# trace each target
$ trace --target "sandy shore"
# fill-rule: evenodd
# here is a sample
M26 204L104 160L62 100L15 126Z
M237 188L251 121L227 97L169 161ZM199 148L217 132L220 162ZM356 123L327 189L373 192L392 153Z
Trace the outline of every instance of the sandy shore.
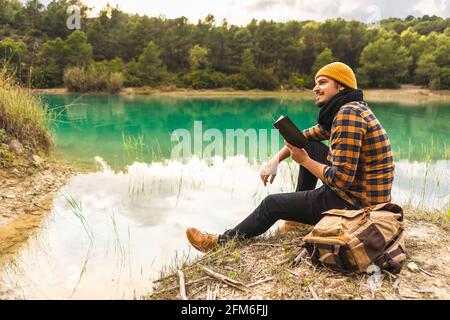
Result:
M267 91L257 90L241 91L230 89L202 90L186 89L181 88L170 90L158 89L147 87L139 88L124 88L120 94L124 96L141 95L145 95L173 97L217 98L231 98L235 97L242 98L269 98L292 99L313 99L314 95L311 90L283 91ZM450 103L450 90L442 90L438 91L434 90L424 89L418 86L410 85L405 85L400 89L364 89L365 99L370 102L395 102L410 105L415 105L430 102L435 102ZM69 92L64 88L54 88L52 89L35 89L31 92L38 94L66 94Z

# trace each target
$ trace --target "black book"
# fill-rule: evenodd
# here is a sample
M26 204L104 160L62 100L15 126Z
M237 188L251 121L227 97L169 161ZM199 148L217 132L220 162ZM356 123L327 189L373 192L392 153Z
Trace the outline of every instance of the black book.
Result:
M282 116L272 125L277 129L278 129L282 137L289 143L299 148L303 148L307 145L308 141L306 137L303 134L292 121L288 116Z

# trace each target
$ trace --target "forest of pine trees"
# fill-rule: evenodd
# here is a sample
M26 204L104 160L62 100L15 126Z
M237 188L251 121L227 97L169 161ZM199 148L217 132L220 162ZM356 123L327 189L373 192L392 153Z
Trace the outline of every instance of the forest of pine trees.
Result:
M67 87L73 91L104 91L117 92L121 86L149 86L153 87L172 86L200 89L230 87L241 90L256 89L271 90L312 88L313 76L322 65L334 61L342 61L355 69L361 88L395 88L404 83L412 83L435 89L450 89L450 20L434 16L383 19L377 29L360 22L334 19L320 23L313 21L290 21L285 23L261 20L253 20L245 26L234 26L225 21L217 22L211 14L198 22L189 21L184 17L174 19L127 14L118 8L106 7L95 18L86 18L87 8L78 0L54 0L46 6L38 0L31 0L24 4L16 0L0 0L0 62L12 70L23 83L35 88ZM68 6L79 5L83 16L81 30L69 30L66 25Z

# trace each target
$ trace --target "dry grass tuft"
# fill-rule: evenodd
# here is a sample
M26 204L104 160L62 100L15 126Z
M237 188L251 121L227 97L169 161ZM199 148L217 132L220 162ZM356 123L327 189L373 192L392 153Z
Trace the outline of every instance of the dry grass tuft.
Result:
M49 131L51 117L50 113L41 102L40 98L32 94L27 90L20 87L4 67L0 72L0 129L3 129L7 137L19 140L23 145L28 147L35 151L43 151L45 154L49 152L53 144Z

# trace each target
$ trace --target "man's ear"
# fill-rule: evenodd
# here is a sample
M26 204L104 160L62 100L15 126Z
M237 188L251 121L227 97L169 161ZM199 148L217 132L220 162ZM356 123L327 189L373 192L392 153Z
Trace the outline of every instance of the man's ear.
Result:
M346 89L346 87L339 82L338 83L338 88L339 92L340 92Z
M335 83L335 88L338 89L339 93L340 92L346 89L346 87L344 86L339 82L335 80L334 79Z

